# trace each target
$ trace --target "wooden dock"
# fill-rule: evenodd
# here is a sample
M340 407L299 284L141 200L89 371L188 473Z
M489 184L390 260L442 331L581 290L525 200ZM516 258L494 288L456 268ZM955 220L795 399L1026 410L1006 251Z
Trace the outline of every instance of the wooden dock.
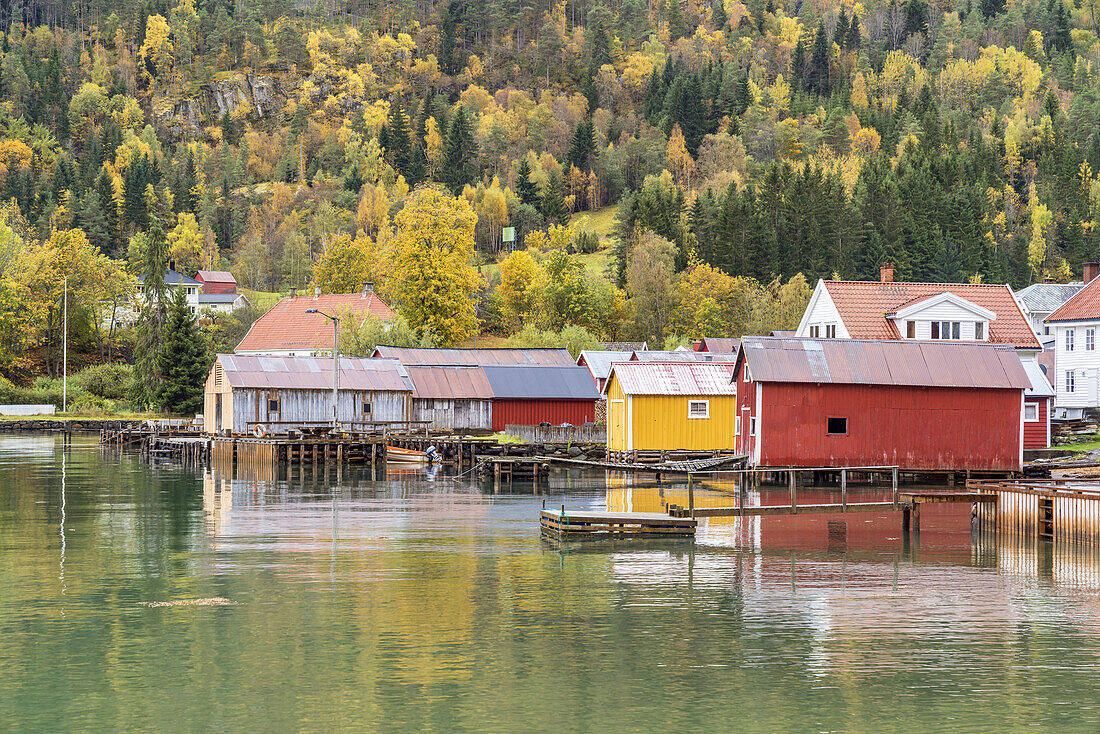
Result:
M549 464L559 464L569 466L625 472L642 472L653 473L659 476L664 474L681 475L688 475L712 471L735 464L743 463L748 457L744 455L722 455L722 456L656 463L637 463L618 461L600 461L583 459L541 456L536 458Z
M1048 540L1056 542L1100 546L1100 478L995 481L972 481L968 483L968 490L997 498L996 505L979 512L979 525L982 530Z
M540 512L541 534L560 540L576 539L581 540L603 539L619 537L640 538L690 538L694 536L698 521L688 518L677 518L657 513L631 513L588 511L567 511L563 506L560 510L543 508Z

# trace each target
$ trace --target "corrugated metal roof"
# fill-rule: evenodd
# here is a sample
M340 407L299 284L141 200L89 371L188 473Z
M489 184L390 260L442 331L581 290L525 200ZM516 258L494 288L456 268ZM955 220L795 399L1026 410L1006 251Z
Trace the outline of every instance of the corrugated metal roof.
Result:
M600 398L588 369L578 366L563 367L551 366L483 366L483 370L489 383L494 399L536 399L595 400Z
M244 298L247 300L243 294L231 293L200 293L198 296L198 304L231 304L239 298Z
M626 395L734 395L736 386L732 379L734 365L728 362L716 363L692 362L631 362L614 363L612 372Z
M1017 298L1031 314L1039 313L1052 313L1084 287L1082 282L1060 284L1056 283L1036 283L1016 292Z
M1032 397L1052 397L1056 394L1041 367L1038 363L1029 360L1022 362L1025 371L1031 384L1029 389L1025 390L1025 395Z
M196 275L196 280L200 280L205 283L236 283L235 278L231 272L227 271L199 270Z
M740 339L736 338L717 338L713 337L709 338L704 337L701 341L701 347L700 351L715 353L736 353L740 347Z
M405 367L412 384L414 397L425 399L472 399L489 400L494 396L483 370L477 366L444 366L420 365Z
M603 349L600 351L643 351L648 349L648 343L644 342L610 342L602 344Z
M226 379L233 388L332 389L332 358L218 354L217 359L222 367ZM339 381L341 390L408 391L412 389L402 366L397 361L341 357Z
M460 349L433 349L378 346L374 351L373 356L400 360L405 366L436 366L459 365L469 366L486 365L514 365L575 366L576 363L567 350L558 348L544 348Z
M632 352L628 351L593 350L583 350L578 358L578 364L583 360L585 365L593 377L599 379L605 379L609 376L611 368L613 362L629 362Z
M906 385L911 386L997 388L1030 388L1031 383L1018 356L1010 346L975 342L868 340L828 340L764 337L743 337L742 353L749 366L752 379L761 382Z
M732 363L736 361L737 353L698 352L689 350L681 351L637 351L632 354L631 361L650 362L707 362L720 363L727 362Z

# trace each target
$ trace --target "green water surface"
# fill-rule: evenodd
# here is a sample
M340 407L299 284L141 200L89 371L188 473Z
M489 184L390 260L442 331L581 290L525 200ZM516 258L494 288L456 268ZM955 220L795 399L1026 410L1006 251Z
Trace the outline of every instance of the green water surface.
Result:
M557 473L536 495L528 484L511 489L417 472L383 481L358 471L262 480L139 462L135 457L100 452L94 438L77 439L68 453L54 436L0 437L0 731L254 731L537 732L1100 731L1100 561L1092 554L971 538L965 525L905 542L894 517L851 519L843 535L817 521L727 521L702 528L698 541L556 548L538 538L537 511L542 502L603 509L610 498L604 474ZM147 606L215 597L231 602L223 606ZM633 497L666 490L637 485Z

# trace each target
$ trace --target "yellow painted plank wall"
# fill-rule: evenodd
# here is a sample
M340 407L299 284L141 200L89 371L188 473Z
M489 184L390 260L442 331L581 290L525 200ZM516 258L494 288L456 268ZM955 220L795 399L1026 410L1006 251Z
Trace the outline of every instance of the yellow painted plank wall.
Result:
M624 396L614 376L608 390L608 440L611 451L695 449L699 450L734 449L737 405L735 396L725 395L681 396ZM709 400L709 419L688 419L688 403L693 400ZM625 430L618 429L617 405L622 406L625 423ZM615 400L623 400L622 404L617 404Z

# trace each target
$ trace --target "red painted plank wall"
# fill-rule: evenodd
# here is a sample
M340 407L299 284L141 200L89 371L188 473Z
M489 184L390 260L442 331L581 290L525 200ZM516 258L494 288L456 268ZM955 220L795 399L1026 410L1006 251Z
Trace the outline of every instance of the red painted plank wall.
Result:
M1048 424L1047 417L1049 399L1026 399L1027 404L1035 404L1039 405L1038 421L1024 421L1024 448L1046 448L1049 444L1047 429Z
M502 431L507 424L528 425L537 425L545 421L555 426L565 422L575 425L582 425L587 422L594 422L596 401L586 400L493 400L493 410L492 423L494 431Z
M966 389L895 386L829 385L766 383L763 387L757 439L761 441L761 466L823 466L898 465L905 469L1018 471L1020 467L1021 390L1002 389ZM827 417L848 417L848 435L827 435Z

